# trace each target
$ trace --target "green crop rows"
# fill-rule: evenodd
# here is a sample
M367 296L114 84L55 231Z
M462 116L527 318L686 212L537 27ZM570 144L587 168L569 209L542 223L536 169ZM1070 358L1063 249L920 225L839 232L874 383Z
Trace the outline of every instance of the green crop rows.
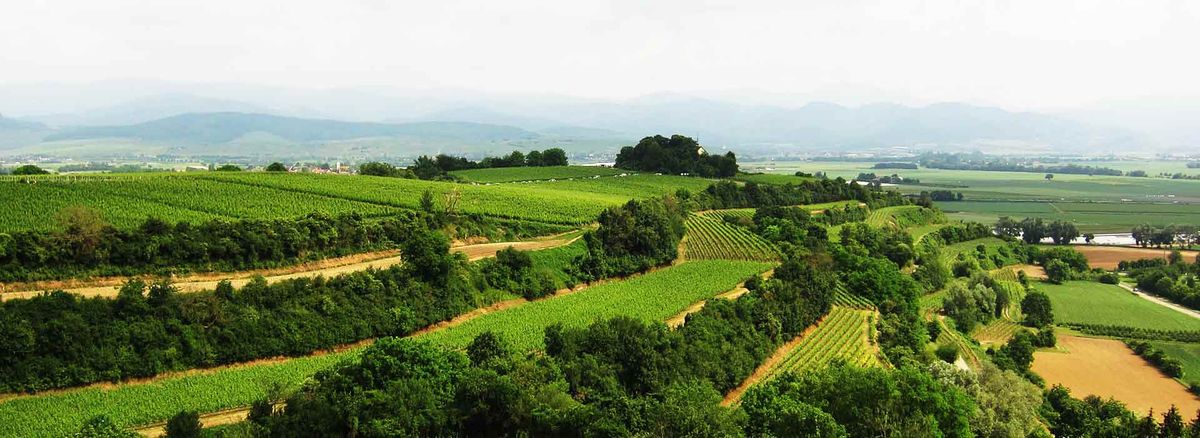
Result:
M684 243L684 258L688 260L712 260L716 259L770 261L778 259L777 252L769 242L742 228L713 218L690 214L685 223L687 234Z
M834 305L847 308L861 310L875 310L876 306L869 300L860 296L849 293L840 289L834 292L834 297L832 301Z
M497 183L521 181L580 178L587 178L617 175L626 171L607 167L591 166L553 166L549 167L519 167L475 169L449 172L453 175L469 181L483 183Z
M1050 297L1056 322L1063 323L1112 325L1159 330L1184 330L1193 331L1200 330L1200 321L1177 311L1137 296L1118 286L1086 281L1070 281L1060 285L1039 282L1034 288L1045 293Z
M541 349L544 339L544 329L554 323L577 327L585 326L594 321L623 315L651 321L663 321L681 312L692 304L732 289L739 283L750 276L769 268L771 264L742 261L690 261L685 263L622 281L603 284L556 298L535 301L510 310L487 314L451 328L422 335L420 339L455 347L464 347L479 334L488 331L500 333L519 350Z
M174 378L163 379L154 383L121 385L114 389L89 388L18 398L0 402L0 436L70 436L87 420L98 415L106 415L123 428L153 423L168 418L182 410L209 412L247 405L267 396L272 385L283 385L293 389L316 372L355 355L356 351L293 359L277 363L238 367Z
M857 366L877 366L879 362L872 334L875 312L868 310L859 310L838 306L834 306L824 320L819 323L816 329L806 335L800 342L770 373L767 380L785 372L801 372L822 367L834 360L842 360Z

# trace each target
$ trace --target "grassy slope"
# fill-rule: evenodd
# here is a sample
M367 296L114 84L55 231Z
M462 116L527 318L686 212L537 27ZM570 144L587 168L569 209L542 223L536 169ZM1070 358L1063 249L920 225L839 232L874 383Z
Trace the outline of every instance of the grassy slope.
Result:
M1176 311L1141 298L1117 286L1085 281L1072 281L1061 285L1046 283L1037 283L1035 288L1048 294L1051 299L1056 322L1066 323L1103 324L1136 327L1163 330L1200 330L1200 321Z

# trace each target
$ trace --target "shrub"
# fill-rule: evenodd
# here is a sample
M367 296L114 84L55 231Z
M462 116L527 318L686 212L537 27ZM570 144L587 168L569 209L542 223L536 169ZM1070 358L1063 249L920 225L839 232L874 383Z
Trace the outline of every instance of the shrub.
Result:
M939 344L934 354L941 360L948 363L954 363L958 357L958 348L955 344L947 342L945 343Z

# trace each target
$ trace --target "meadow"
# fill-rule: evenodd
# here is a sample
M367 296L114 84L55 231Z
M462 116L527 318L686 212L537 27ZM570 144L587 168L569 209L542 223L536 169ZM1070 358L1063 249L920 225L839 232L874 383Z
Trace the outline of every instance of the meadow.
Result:
M542 348L545 327L558 323L573 327L583 327L595 321L618 316L628 316L644 320L662 321L681 312L693 304L734 288L742 281L754 274L767 270L772 265L761 262L702 260L688 262L625 280L600 284L553 299L539 300L502 312L490 313L450 328L421 335L418 339L459 348L465 347L480 333L491 331L501 334L518 350L533 350Z
M1050 297L1056 323L1096 324L1122 326L1161 330L1184 330L1193 331L1200 330L1200 320L1142 298L1118 286L1086 281L1070 281L1060 285L1045 282L1037 283L1035 289L1044 292Z

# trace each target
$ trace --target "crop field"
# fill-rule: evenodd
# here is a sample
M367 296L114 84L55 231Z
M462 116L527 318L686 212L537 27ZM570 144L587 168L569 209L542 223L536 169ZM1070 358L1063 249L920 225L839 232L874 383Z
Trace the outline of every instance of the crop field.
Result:
M783 373L790 372L798 373L823 367L835 360L842 360L854 365L863 366L878 366L879 362L873 331L873 323L877 317L875 311L852 309L835 305L816 328L806 335L770 373L766 379L770 379Z
M935 190L950 190L963 193L966 202L939 202L950 218L991 223L999 216L1039 217L1074 221L1082 232L1124 232L1134 225L1146 222L1155 225L1194 223L1200 211L1200 180L1057 174L1048 182L1042 173L922 169L871 169L872 162L782 162L769 165L770 171L788 175L798 170L808 172L825 171L832 177L852 178L861 173L891 174L920 179L921 185L899 185L895 189L907 193ZM1127 170L1145 163L1149 168L1143 170L1172 168L1173 172L1200 173L1197 169L1186 169L1183 162L1151 162L1113 163L1114 167ZM767 165L750 163L745 166L751 172ZM1156 213L1138 218L1138 211ZM1089 165L1104 166L1104 162L1096 162Z
M530 188L549 190L560 195L584 194L605 195L615 197L622 200L646 198L674 194L680 189L685 189L693 193L703 191L715 181L693 177L639 174L635 175L606 177L594 179L584 179L549 181L537 181L504 186L509 188L518 187L521 191Z
M1193 384L1200 385L1200 344L1162 341L1150 341L1149 343L1155 347L1163 351L1167 357L1178 360L1182 363L1184 374L1180 380L1189 385Z
M1074 249L1086 257L1091 268L1116 269L1119 265L1120 261L1157 258L1166 259L1170 253L1170 249L1124 247L1089 245L1075 245ZM1185 251L1180 252L1185 260L1194 260L1200 253L1196 251Z
M148 217L156 217L173 222L182 221L198 222L218 218L250 218L265 219L295 217L314 212L337 214L357 212L366 216L379 216L396 212L398 208L332 197L221 182L176 175L123 176L54 177L39 179L33 185L10 181L0 181L0 202L12 207L0 222L0 230L47 229L56 225L52 218L55 213L65 207L79 205L93 208L107 221L119 227L137 226Z
M724 218L727 217L741 218L739 217L752 218L757 210L756 208L734 208L732 209L724 209L710 210L699 213L704 216L712 216ZM819 214L825 210L832 208L840 208L852 205L856 205L858 201L834 201L834 202L800 205L793 207L806 210L815 214Z
M851 294L844 290L837 290L834 295L833 302L834 305L851 309L862 310L875 310L876 306L869 300L857 295Z
M1027 329L1015 322L1005 318L999 318L984 326L980 327L971 335L984 346L1004 344L1019 331Z
M692 214L688 216L685 222L687 232L683 245L684 260L714 260L718 259L733 260L772 261L778 259L778 253L771 243L741 227L714 218Z
M128 427L152 423L166 419L182 410L209 412L247 405L268 395L271 385L279 384L294 390L310 376L341 361L355 357L358 350L348 352L314 356L252 366L242 366L160 380L153 383L119 385L112 388L96 387L30 396L0 401L0 436L70 436L87 420L98 415L107 415L119 426Z
M1156 414L1164 412L1172 405L1176 405L1181 412L1196 412L1200 407L1200 400L1179 382L1164 375L1118 340L1058 335L1058 349L1035 351L1032 370L1045 379L1047 386L1061 384L1071 390L1072 396L1081 398L1091 394L1106 398L1112 397L1124 403L1138 415L1144 415L1152 409Z
M479 334L489 330L502 334L517 350L534 350L542 347L545 328L556 323L574 327L586 326L594 321L623 315L650 321L663 321L681 312L696 302L704 300L731 289L750 276L769 269L772 264L744 261L715 261L691 261L626 280L602 284L552 299L535 301L503 312L492 313L467 321L460 325L423 335L419 339L460 348L464 347Z
M941 221L940 216L923 209L919 206L911 205L885 207L872 211L865 221L868 225L875 227L895 226L904 228L922 225L927 225Z
M952 218L988 223L994 223L1001 215L1016 218L1037 217L1049 220L1062 220L1072 222L1083 232L1129 232L1135 225L1148 224L1159 226L1197 223L1200 212L1200 204L1092 202L1014 202L962 201L937 204Z
M474 169L449 172L455 176L460 177L468 181L482 183L496 183L558 179L602 177L616 175L627 172L623 170L608 167L592 166L551 166L547 167L519 167Z
M1069 281L1060 286L1044 282L1036 284L1035 288L1050 296L1056 323L1099 324L1162 330L1200 330L1200 320L1142 298L1118 286L1086 281Z
M762 184L775 184L779 185L792 184L800 184L806 181L814 180L813 178L796 176L791 174L761 173L763 174L742 175L734 178L739 181L752 182Z

